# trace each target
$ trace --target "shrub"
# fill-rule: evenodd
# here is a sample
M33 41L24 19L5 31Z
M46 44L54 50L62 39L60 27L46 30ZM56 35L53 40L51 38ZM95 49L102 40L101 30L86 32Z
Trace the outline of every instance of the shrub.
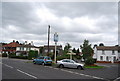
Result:
M7 54L6 53L2 53L2 57L7 57Z
M9 54L9 58L16 58L16 54L14 52L13 54Z
M95 62L93 58L92 57L88 57L85 61L85 64L88 65L93 65Z
M61 55L63 56L59 56L58 55L57 60L67 59L70 59L70 55L66 54Z
M36 51L30 50L28 55L28 59L31 60L33 59L31 58L35 58L38 57L38 51Z
M19 56L16 58L23 59L28 59L28 57L26 56Z

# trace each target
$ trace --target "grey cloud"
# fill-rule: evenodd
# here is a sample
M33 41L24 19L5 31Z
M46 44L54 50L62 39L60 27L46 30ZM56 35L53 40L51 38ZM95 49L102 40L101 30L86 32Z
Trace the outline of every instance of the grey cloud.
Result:
M59 41L64 44L65 42L69 42L73 44L74 46L82 43L84 39L88 39L92 43L104 42L108 44L115 44L111 42L113 41L108 41L106 42L104 38L105 37L109 34L116 36L116 30L115 30L117 27L117 7L116 3L110 3L106 2L102 3L92 3L74 2L66 3L68 2L61 3L63 2L58 3L54 2L55 3L24 3L26 2L22 3L6 3L4 2L2 6L2 23L3 25L2 30L6 30L6 32L3 32L4 40L2 41L8 40L8 43L10 39L25 40L36 40L36 44L46 44L47 37L47 33L48 25L49 23L51 26L51 41L53 41L53 36L54 32L58 32L59 34ZM56 20L52 20L52 19L47 22L45 22L48 21L44 18L45 21L43 23L43 20L36 15L35 12L36 8L41 9L43 4L57 19ZM86 25L79 24L79 22L74 21L75 18L79 18L87 16L91 19L97 20L98 19L102 16L104 16L109 20L105 21L103 17L103 20L98 20L98 22L93 22L95 23L94 27L90 27L90 26L86 24ZM62 18L64 18L67 17L70 19L70 22L62 21ZM17 29L17 31L9 29L9 26L12 25ZM116 42L114 39L113 42Z

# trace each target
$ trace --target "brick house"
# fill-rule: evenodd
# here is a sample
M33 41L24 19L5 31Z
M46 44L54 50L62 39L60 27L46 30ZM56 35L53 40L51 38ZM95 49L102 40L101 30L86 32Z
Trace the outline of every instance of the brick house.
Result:
M62 55L63 54L62 45L57 45L56 47L56 51L57 55ZM42 54L45 55L48 53L48 46L46 45L44 45L42 50ZM54 45L50 45L49 48L49 52L53 54L55 53L55 46Z
M2 46L2 53L13 54L11 53L16 53L16 47L20 46L20 44L19 44L14 41L10 43Z

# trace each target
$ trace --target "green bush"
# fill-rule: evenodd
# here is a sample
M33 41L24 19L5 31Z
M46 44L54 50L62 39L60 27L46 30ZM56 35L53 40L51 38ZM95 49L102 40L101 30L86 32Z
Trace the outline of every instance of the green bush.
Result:
M85 59L85 64L88 65L92 65L96 62L95 61L92 57L88 57L86 61Z
M16 58L16 54L14 52L13 54L9 54L9 58Z
M33 59L31 58L37 58L38 56L38 51L36 51L30 50L28 55L28 59L31 60Z
M58 55L57 60L67 59L70 59L70 55L66 54L61 55L63 56L59 56Z
M26 56L19 56L16 58L23 59L28 59L28 57Z
M73 58L79 59L83 58L79 55L73 55Z

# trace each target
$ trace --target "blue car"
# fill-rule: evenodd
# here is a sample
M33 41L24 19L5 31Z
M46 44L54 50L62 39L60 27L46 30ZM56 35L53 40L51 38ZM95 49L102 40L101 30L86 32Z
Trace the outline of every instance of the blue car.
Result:
M41 56L35 59L33 59L33 63L36 64L48 65L52 65L52 61L50 57L46 56Z

